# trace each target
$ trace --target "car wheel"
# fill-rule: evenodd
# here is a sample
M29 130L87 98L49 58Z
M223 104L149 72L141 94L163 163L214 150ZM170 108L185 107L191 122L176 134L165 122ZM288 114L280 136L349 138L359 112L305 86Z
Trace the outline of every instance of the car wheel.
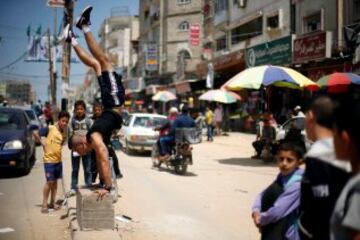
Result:
M158 145L155 143L152 149L151 153L151 157L153 165L153 167L157 167L159 168L161 164L161 163L158 158L159 156L159 152Z
M33 166L35 164L36 160L36 152L35 149L30 159L31 166Z
M28 159L25 159L23 167L21 170L21 173L25 175L27 175L30 171L31 167L31 163L30 162L31 158L26 158Z
M129 145L127 141L125 141L125 151L127 155L132 155L132 151L129 147Z

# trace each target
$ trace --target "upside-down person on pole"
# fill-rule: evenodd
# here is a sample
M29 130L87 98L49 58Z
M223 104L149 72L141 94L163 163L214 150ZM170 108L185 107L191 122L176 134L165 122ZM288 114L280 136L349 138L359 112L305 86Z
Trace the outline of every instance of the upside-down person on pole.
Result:
M90 14L92 10L92 6L87 6L76 21L76 27L80 29L84 33L85 39L92 56L87 53L78 43L72 30L70 25L66 26L63 34L65 41L70 42L81 61L88 66L93 68L97 76L101 92L101 99L104 107L104 111L100 117L96 120L85 136L81 135L74 135L70 142L72 148L81 155L85 155L93 149L96 153L97 164L100 176L104 181L104 185L103 189L98 190L99 196L102 196L111 191L112 183L111 171L108 158L109 154L107 148L113 131L121 128L122 120L121 114L123 109L125 91L121 80L121 76L115 73L110 61L96 41L89 27L90 23Z

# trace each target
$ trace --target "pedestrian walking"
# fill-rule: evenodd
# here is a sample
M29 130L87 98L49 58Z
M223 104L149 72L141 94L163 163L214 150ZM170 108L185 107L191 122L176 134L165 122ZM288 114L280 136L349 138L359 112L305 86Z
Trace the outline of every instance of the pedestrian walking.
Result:
M292 240L299 239L297 229L296 222L300 200L300 184L303 172L304 171L298 167L301 165L303 156L303 149L295 144L287 143L282 143L279 147L276 157L278 167L280 172L273 183L257 196L252 208L252 216L254 223L259 229L261 233L261 240L289 239Z
M301 193L300 216L298 221L299 231L301 239L329 239L330 228L330 224L329 220L335 206L336 201L349 178L351 167L348 162L341 161L336 158L333 141L334 105L333 101L327 96L321 96L314 100L306 114L305 123L305 128L308 139L314 142L305 156L305 162L306 166L301 185Z
M334 143L336 155L338 159L348 159L350 162L352 170L352 176L343 189L337 201L331 218L330 227L330 240L360 239L360 150L360 101L359 96L351 96L350 94L344 99L342 99L335 110L335 126Z
M88 66L93 68L97 76L101 94L101 100L105 110L88 131L86 136L74 135L72 139L72 147L81 155L85 155L94 149L96 153L97 164L100 175L104 181L104 185L103 189L99 189L98 193L100 197L110 192L112 188L112 182L111 171L109 161L109 153L107 147L110 143L110 140L114 130L121 128L122 120L121 116L125 99L125 90L123 86L121 76L116 73L113 68L110 60L96 41L90 29L90 15L92 10L92 6L87 6L76 21L76 27L80 29L84 34L85 40L92 55L89 55L78 43L70 25L67 25L64 31L64 36L65 40L71 43L76 53L82 62Z
M49 102L46 102L45 105L43 112L43 113L45 117L46 124L49 126L49 125L53 125L54 123L53 118L53 114L51 106Z
M223 116L223 109L221 105L219 104L218 104L214 112L214 123L216 134L217 135L221 135Z
M196 126L199 131L200 131L204 130L202 129L205 128L206 124L206 120L204 114L201 112L199 112L197 118L195 120Z
M213 128L214 126L213 113L210 107L207 107L206 110L206 115L205 115L207 130L207 141L213 141Z
M85 185L89 188L92 184L91 161L91 154L87 154L81 157L76 151L72 150L71 153L72 172L71 177L71 188L69 192L68 191L68 196L74 196L78 187L78 182L80 166L80 160L82 163L84 174ZM71 119L70 124L70 132L69 136L73 136L74 134L85 135L90 128L93 122L90 118L86 116L86 103L82 100L77 100L74 104L74 115Z
M62 156L61 154L63 146L66 140L67 128L70 116L68 112L64 111L61 111L58 116L58 121L55 125L51 125L34 132L35 140L43 146L43 150L44 154L43 156L44 168L46 180L43 190L43 199L41 209L41 213L48 213L50 208L57 210L61 207L56 204L57 180L62 178L63 173L62 162ZM48 204L49 196L50 194L50 204ZM41 137L45 137L44 141L41 140Z

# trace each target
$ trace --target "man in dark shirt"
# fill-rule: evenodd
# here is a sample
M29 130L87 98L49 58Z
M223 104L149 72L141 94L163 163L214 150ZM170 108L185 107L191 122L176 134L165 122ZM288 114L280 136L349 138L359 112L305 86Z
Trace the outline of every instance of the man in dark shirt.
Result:
M300 216L298 221L299 233L301 239L330 239L330 218L335 206L336 201L350 176L350 163L337 160L334 152L333 135L334 105L332 101L329 97L323 96L314 100L306 114L305 124L305 128L308 138L314 142L305 157L305 162L306 166L301 185Z
M77 41L70 25L66 26L63 34L65 41L70 42L81 61L88 66L93 68L97 76L101 94L101 100L104 107L104 111L91 127L85 136L74 135L72 139L72 148L81 155L85 155L93 149L95 150L99 173L104 182L104 188L98 191L100 196L102 196L110 191L112 186L111 171L108 159L109 155L107 147L110 143L111 136L114 130L121 128L122 120L121 115L123 108L125 92L120 76L114 72L111 62L96 41L90 30L90 14L93 8L89 6L84 9L76 23L76 27L83 31L86 42L93 57L80 47Z
M181 128L194 128L195 126L195 122L188 114L188 108L184 105L181 110L181 113L172 124L170 131L168 135L161 138L160 141L161 148L165 154L159 158L161 161L165 161L169 159L170 155L170 147L169 149L170 144L174 142L176 129Z

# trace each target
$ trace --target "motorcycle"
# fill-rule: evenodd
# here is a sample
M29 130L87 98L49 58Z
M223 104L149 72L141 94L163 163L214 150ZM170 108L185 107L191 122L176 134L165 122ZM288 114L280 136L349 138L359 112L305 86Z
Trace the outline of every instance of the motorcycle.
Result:
M158 142L154 144L152 150L151 155L153 167L160 168L163 162L169 168L174 169L175 173L182 175L186 174L188 166L193 164L192 151L192 144L201 143L201 132L194 128L181 128L176 130L175 137L175 142L170 146L171 150L170 159L166 161L159 160L160 153L159 152L159 147Z

